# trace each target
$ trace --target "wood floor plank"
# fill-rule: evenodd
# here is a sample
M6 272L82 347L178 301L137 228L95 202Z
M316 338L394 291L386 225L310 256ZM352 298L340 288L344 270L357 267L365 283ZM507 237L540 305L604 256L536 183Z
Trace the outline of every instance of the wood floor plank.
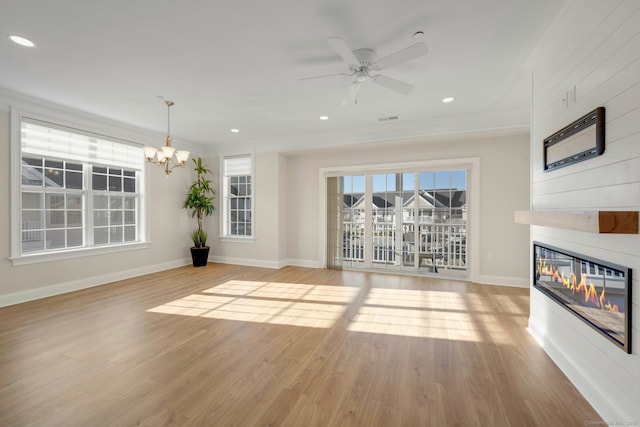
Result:
M601 419L526 331L529 313L529 290L421 277L289 267L277 270L210 263L206 268L184 267L0 309L0 426L59 425L121 426L125 425L174 426L464 426L576 426Z

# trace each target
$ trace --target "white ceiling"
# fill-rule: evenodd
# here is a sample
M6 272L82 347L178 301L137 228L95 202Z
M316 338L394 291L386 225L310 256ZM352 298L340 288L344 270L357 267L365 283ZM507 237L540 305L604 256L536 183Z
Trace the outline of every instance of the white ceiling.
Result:
M174 139L219 146L285 143L299 145L359 141L458 131L524 126L529 122L530 74L525 65L533 48L566 1L553 0L237 0L233 1L177 0L2 0L0 11L0 86L11 90L161 133L166 132L166 108L158 94L173 101L171 125ZM325 40L329 37L341 37L352 48L372 48L382 57L415 43L412 34L422 30L430 54L379 73L414 84L415 89L407 96L368 82L360 90L357 105L341 106L351 80L337 78L299 82L303 77L347 72L347 66ZM14 44L7 38L11 33L27 37L38 45L31 50ZM448 105L440 101L448 95L457 99ZM399 116L397 121L379 121L387 116ZM328 121L319 121L319 115L329 115ZM235 135L230 128L241 129Z

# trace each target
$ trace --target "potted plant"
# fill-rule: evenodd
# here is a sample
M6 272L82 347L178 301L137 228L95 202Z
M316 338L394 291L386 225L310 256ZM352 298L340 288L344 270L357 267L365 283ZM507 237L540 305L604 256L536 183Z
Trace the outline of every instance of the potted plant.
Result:
M206 266L210 248L206 244L207 238L207 234L203 229L203 220L205 216L211 216L214 212L215 208L213 204L215 197L215 192L211 185L211 181L207 179L207 175L212 172L204 166L202 158L198 157L197 159L192 159L194 163L197 176L196 180L192 183L188 192L187 192L183 207L191 211L191 216L197 218L197 229L192 233L191 237L194 245L191 249L192 259L194 267Z

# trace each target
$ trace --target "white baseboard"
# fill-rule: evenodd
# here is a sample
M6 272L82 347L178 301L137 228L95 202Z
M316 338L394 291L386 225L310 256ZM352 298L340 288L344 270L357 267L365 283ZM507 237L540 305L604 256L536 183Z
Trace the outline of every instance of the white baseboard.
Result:
M246 266L268 268L277 269L281 268L281 263L277 261L272 261L256 259L241 258L218 256L210 256L208 261L226 264L242 265Z
M472 281L475 283L493 285L506 286L524 288L530 288L530 280L527 278L518 277L496 276L484 275L480 275Z
M210 256L209 259L212 262L258 267L278 269L288 266L292 266L312 268L321 268L319 261L315 260L289 259L285 259L278 261L273 261L254 259L217 256Z
M134 269L110 273L105 275L90 277L56 284L33 289L0 295L0 307L8 306L53 296L63 294L110 283L160 271L166 270L183 266L191 263L191 259L188 258L160 264L150 265Z
M537 329L535 323L534 325L529 318L529 324L527 330L530 334L588 402L602 418L604 420L632 420L629 417L611 403L603 393L605 390L589 381L589 375L578 367L566 354L558 344L548 335Z
M322 268L319 261L317 260L292 259L286 259L281 261L281 266L291 266L311 268Z

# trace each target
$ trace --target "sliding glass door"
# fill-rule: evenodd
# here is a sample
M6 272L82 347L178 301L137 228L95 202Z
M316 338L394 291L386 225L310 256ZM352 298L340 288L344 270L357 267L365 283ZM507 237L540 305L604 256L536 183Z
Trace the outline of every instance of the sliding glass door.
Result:
M467 170L422 171L418 170L340 176L338 181L342 186L341 227L333 227L332 230L340 230L341 238L336 239L343 247L336 249L342 257L341 263L344 268L354 268L371 270L402 271L466 278L467 274ZM334 211L332 217L337 218Z

